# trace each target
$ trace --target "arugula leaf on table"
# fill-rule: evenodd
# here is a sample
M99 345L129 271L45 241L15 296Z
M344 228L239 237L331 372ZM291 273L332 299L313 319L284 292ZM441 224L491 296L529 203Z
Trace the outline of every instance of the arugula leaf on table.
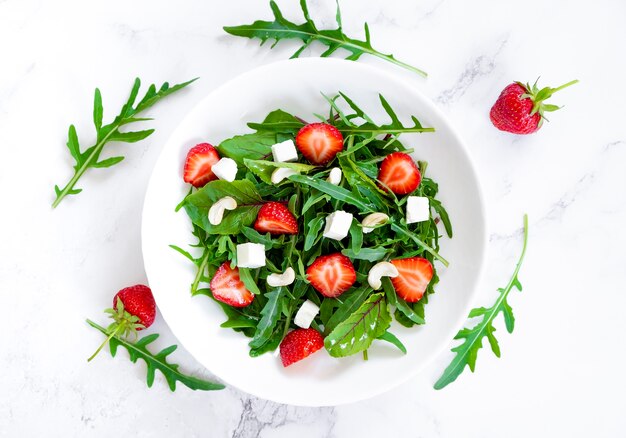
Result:
M108 168L122 161L125 157L119 156L100 160L100 155L105 145L110 142L120 142L133 143L144 139L153 133L154 129L121 132L120 128L129 124L153 119L149 118L141 118L136 116L152 106L163 98L181 89L194 82L198 78L170 87L166 81L158 90L154 84L150 85L145 95L139 102L135 104L141 83L140 79L136 78L129 97L120 112L110 124L103 125L103 109L101 91L96 87L94 99L93 119L96 132L96 143L90 147L81 152L75 125L70 125L68 135L67 147L75 161L74 175L62 189L56 184L54 188L56 197L51 207L56 208L66 196L79 194L83 189L76 189L75 185L88 168Z
M374 340L383 335L387 330L391 322L391 316L383 293L376 293L371 295L353 314L336 326L324 340L325 347L331 356L336 357L342 357L354 354L358 352L366 350Z
M503 314L506 328L509 333L513 332L515 320L512 309L507 300L509 294L514 288L522 292L522 286L519 280L518 275L526 252L528 236L528 217L524 214L523 245L521 254L509 283L503 288L498 289L499 295L495 303L489 308L482 307L476 308L470 311L468 318L483 317L473 328L462 328L453 339L463 339L463 343L451 349L456 355L433 387L437 389L441 389L455 381L467 365L474 373L478 352L482 345L483 338L486 337L494 354L500 358L500 347L494 334L496 330L492 323L499 313Z
M175 391L177 381L193 390L220 390L225 388L224 385L184 374L178 370L179 365L167 362L167 357L176 350L177 346L173 345L166 348L155 354L151 353L146 347L156 340L160 336L157 334L151 334L144 337L135 342L131 342L114 334L109 341L111 357L115 357L118 347L122 346L128 351L131 362L136 363L138 359L144 360L147 366L147 386L152 387L154 380L156 371L159 370L165 378L171 391ZM111 332L92 321L88 319L85 321L92 327L98 330L106 336L111 336Z
M425 77L428 76L425 72L396 59L392 54L383 54L372 47L368 23L364 23L365 41L351 38L343 33L341 14L338 0L336 16L337 28L328 30L318 29L310 16L306 0L300 0L300 4L305 20L303 24L297 24L286 19L275 2L271 0L270 6L274 16L274 21L265 21L259 20L246 25L224 27L225 31L232 35L249 38L257 38L261 40L261 45L271 39L275 41L272 48L282 39L296 39L302 41L302 45L290 58L298 58L302 52L314 42L317 41L328 47L320 56L326 58L339 49L343 49L350 53L346 60L357 60L364 54L375 56Z

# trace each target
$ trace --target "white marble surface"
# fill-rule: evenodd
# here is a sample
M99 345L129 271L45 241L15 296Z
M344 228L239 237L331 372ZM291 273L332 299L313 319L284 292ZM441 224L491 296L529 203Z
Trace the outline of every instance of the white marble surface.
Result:
M234 389L209 394L181 389L171 394L159 377L152 390L145 387L143 366L130 364L122 354L114 360L104 354L88 366L85 359L102 338L84 324L84 317L99 318L114 291L126 285L145 281L140 248L140 210L149 174L163 144L185 113L208 92L233 75L287 56L294 49L287 43L272 51L222 33L221 26L269 16L266 1L85 1L0 0L0 292L4 309L0 345L0 436L104 436L127 431L136 436L289 437L412 436L416 437L621 436L626 428L625 328L626 196L626 133L623 80L626 2L526 1L521 12L513 2L433 0L343 0L344 24L348 33L360 35L362 21L369 21L375 45L430 72L428 81L369 58L363 60L408 76L446 112L470 145L481 174L488 203L491 235L489 265L476 304L491 304L497 287L506 282L519 251L522 212L530 214L531 234L528 258L521 275L525 291L510 298L517 318L516 332L509 336L498 322L503 357L499 360L483 349L475 375L467 374L441 392L431 387L451 356L445 354L417 378L386 394L354 405L315 409L291 407L255 399ZM156 134L139 144L111 146L111 153L121 151L128 158L113 171L92 171L80 182L85 191L52 211L53 185L68 179L71 162L64 146L68 124L76 123L81 139L93 140L90 117L93 88L99 86L104 93L106 118L119 108L136 74L148 82L179 81L201 75L197 84L154 109ZM576 77L582 81L553 100L564 106L537 135L517 137L495 131L488 119L488 109L503 86L514 80L533 80L537 75L553 87ZM309 0L315 16L329 24L335 11L332 0ZM174 355L187 371L208 375L182 348ZM161 345L175 341L160 318L153 329L162 334ZM296 1L281 0L288 17L299 17Z

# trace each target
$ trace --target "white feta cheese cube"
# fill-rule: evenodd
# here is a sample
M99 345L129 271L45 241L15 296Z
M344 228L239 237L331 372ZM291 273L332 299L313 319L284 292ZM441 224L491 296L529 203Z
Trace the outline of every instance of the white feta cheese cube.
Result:
M264 245L255 243L246 243L236 245L237 261L237 266L244 268L257 268L265 266L266 262Z
M271 146L272 155L275 162L290 162L298 160L298 156L296 148L293 140L287 140L280 143Z
M353 219L353 214L340 210L339 210L332 213L326 217L325 228L323 234L324 237L336 240L341 240L347 236Z
M308 329L316 316L319 312L320 308L310 300L306 300L297 312L294 319L294 323L301 328Z
M407 224L426 221L430 219L430 211L429 202L427 197L413 196L409 196L407 200L406 207L406 220Z
M341 169L339 167L335 167L330 170L329 176L327 177L327 181L332 184L337 185L341 184L342 173Z
M222 158L210 168L212 171L219 179L224 180L231 182L235 180L237 172L237 166L235 161L230 158L226 157Z

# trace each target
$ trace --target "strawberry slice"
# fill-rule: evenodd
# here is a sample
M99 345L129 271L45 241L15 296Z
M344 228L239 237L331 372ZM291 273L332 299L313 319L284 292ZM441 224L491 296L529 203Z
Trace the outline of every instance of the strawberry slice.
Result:
M313 123L307 125L300 129L296 137L296 144L298 148L308 161L314 164L320 165L325 164L332 160L343 148L343 136L334 126L324 123Z
M210 283L210 288L215 299L235 307L244 307L251 304L254 299L254 294L247 290L240 278L238 268L231 269L229 260L220 266L213 277Z
M298 234L298 226L296 218L294 216L284 204L272 201L264 204L259 211L254 227L258 231L262 233L270 232L272 235L287 234Z
M378 180L385 184L394 194L404 195L413 192L419 185L421 181L421 175L417 166L413 160L408 154L400 152L395 152L386 156L381 164L378 175Z
M210 181L217 179L211 169L213 165L219 161L220 157L216 149L211 145L207 143L201 143L191 148L187 155L184 166L184 181L191 184L195 187L201 187Z
M353 264L349 258L340 253L331 254L319 257L306 269L307 279L316 290L326 297L333 298L337 297L350 288L356 280L356 274Z
M285 336L280 345L280 353L283 366L286 367L307 357L313 353L321 349L324 345L324 340L321 334L313 328L304 329L300 328L290 332Z
M407 302L417 302L422 298L425 291L433 276L433 267L429 260L421 257L410 258L391 260L391 263L397 268L399 275L391 280L396 293Z

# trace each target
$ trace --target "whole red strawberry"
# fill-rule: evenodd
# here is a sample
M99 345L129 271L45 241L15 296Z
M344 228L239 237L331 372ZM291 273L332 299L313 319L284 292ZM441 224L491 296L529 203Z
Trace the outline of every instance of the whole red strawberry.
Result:
M324 345L324 340L322 336L319 332L312 328L305 329L299 328L288 333L282 341L280 345L280 355L284 368L307 357L313 353L321 349Z
M537 86L537 80L532 86L518 82L513 83L504 88L500 95L491 109L490 114L490 118L494 126L500 130L517 134L530 134L536 132L541 126L545 117L543 113L558 110L559 106L543 103L556 92L578 82L579 81L575 80L556 88L545 87L540 90Z
M150 288L144 285L136 285L121 289L115 296L113 300L113 309L119 310L118 307L119 306L118 299L120 300L124 310L130 314L139 318L139 322L144 326L137 329L140 330L147 328L153 324L156 314L156 304Z
M117 292L113 300L113 307L105 310L114 321L109 325L107 329L111 334L88 360L91 361L100 351L109 340L115 336L122 336L127 337L147 328L153 324L156 314L156 304L150 288L144 285L136 285L130 287L124 288Z

